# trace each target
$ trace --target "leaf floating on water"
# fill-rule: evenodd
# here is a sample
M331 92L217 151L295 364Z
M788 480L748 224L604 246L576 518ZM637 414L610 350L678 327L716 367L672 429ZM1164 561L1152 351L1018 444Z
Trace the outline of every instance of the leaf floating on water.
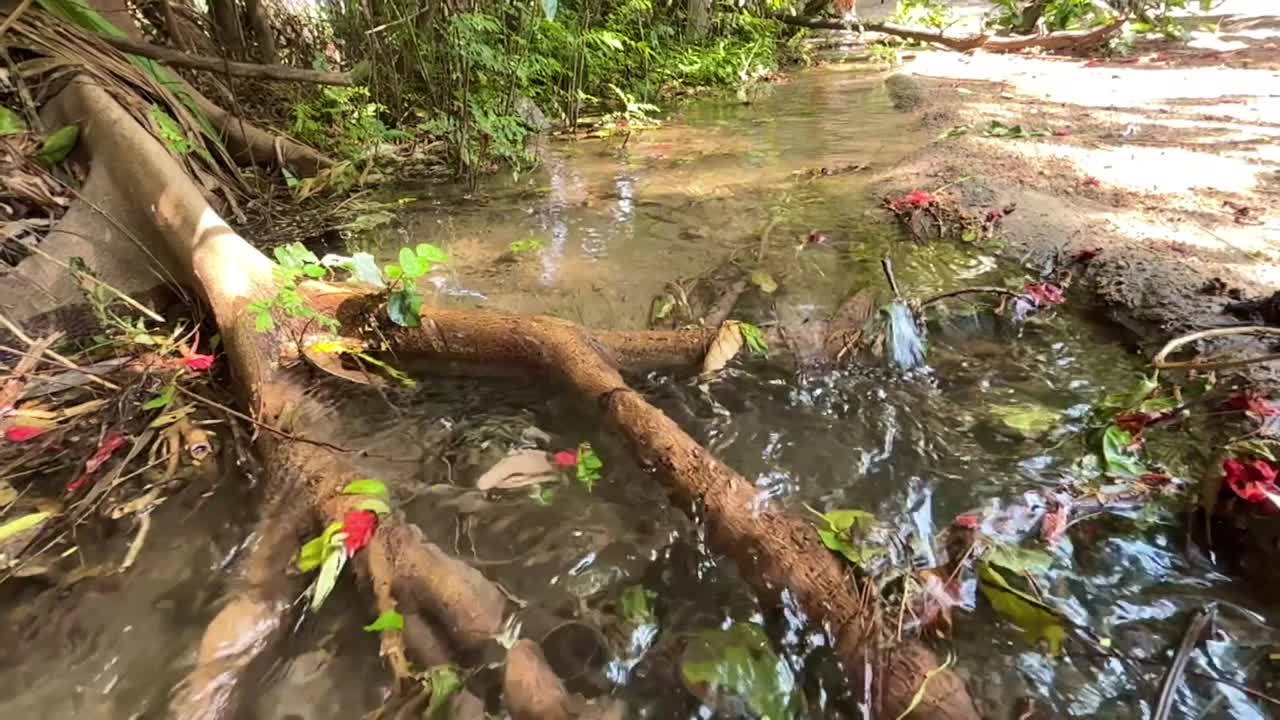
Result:
M0 542L3 542L13 537L37 527L45 522L54 513L46 512L35 512L15 519L0 526Z
M704 357L702 369L702 374L711 374L720 371L737 355L744 345L744 338L737 321L726 321L721 326Z
M778 286L771 274L766 271L757 269L751 273L750 280L754 284L765 294L772 294L777 290Z
M1058 412L1042 406L1029 404L1015 404L1010 405L991 407L989 412L1006 427L1018 433L1024 437L1033 437L1041 435L1051 429L1058 423L1060 416Z
M592 491L596 482L601 478L603 463L593 450L589 443L584 442L579 445L577 453L576 479L587 488L588 492Z
M620 602L621 606L621 615L625 621L638 625L653 624L656 618L652 603L656 599L657 594L641 585L628 585L623 591Z
M1102 443L1102 452L1105 469L1109 474L1132 477L1137 477L1147 472L1147 468L1141 460L1130 453L1128 449L1133 443L1133 438L1131 434L1115 425L1111 425L1105 431Z
M797 691L795 679L790 667L774 652L767 636L759 626L751 623L737 623L727 630L710 630L699 633L686 647L681 660L681 676L686 687L710 707L723 709L725 717L748 716L773 720L788 720L798 715L802 709L802 700Z
M829 549L839 553L854 564L863 565L883 553L881 548L868 545L865 541L875 521L875 516L870 513L859 510L834 510L819 514L825 525L817 529L818 534L824 545Z
M482 475L475 483L478 490L497 490L521 488L553 480L560 476L545 452L534 449L512 451Z
M404 629L404 619L401 614L393 610L388 610L383 612L371 623L362 628L367 632L399 631Z
M1030 643L1045 640L1051 654L1058 655L1066 635L1065 624L1060 614L1052 608L1028 594L1014 588L987 562L979 563L979 589L995 611L1020 627Z
M988 563L1008 570L1016 574L1031 573L1042 573L1048 571L1052 564L1052 558L1043 551L1004 544L995 545L985 558Z

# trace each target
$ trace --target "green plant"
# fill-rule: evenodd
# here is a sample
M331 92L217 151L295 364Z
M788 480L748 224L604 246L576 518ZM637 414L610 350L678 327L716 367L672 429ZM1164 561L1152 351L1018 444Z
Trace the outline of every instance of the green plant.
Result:
M944 27L950 19L951 13L949 6L944 0L899 0L898 9L892 18L894 22L906 25L916 25L940 29Z
M426 243L420 243L415 249L401 248L398 257L399 263L385 266L384 271L388 281L387 313L391 320L397 324L408 327L419 327L421 314L422 298L416 287L416 280L429 272L434 265L442 264L448 262L448 256L436 246Z
M543 245L542 241L537 238L526 238L528 239L512 242L509 246L508 251L514 255L518 255L536 252L542 249Z
M353 161L363 158L380 143L402 142L412 137L402 130L389 129L382 121L381 114L386 110L383 105L371 101L368 87L326 87L310 99L297 102L292 106L290 132L302 140L322 148L333 150Z
M255 327L260 333L274 329L273 311L278 310L291 318L314 321L331 330L337 328L337 321L317 312L306 304L297 287L299 280L304 277L316 279L326 277L329 271L312 252L299 242L276 247L273 252L276 262L272 272L277 291L275 297L250 304L247 309L255 316Z
M900 63L900 56L896 45L881 44L875 44L870 47L868 51L869 59L874 63L887 67L894 67Z

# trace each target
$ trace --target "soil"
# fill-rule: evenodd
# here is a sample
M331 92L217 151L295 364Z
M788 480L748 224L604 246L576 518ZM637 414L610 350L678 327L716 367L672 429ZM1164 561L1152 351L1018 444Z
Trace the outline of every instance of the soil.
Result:
M1009 255L1044 271L1081 259L1076 282L1096 294L1101 313L1129 329L1149 347L1198 329L1242 324L1240 319L1222 312L1229 302L1269 296L1280 283L1280 122L1280 18L1233 15L1221 19L1218 33L1192 32L1189 43L1145 43L1126 59L1106 60L942 52L918 53L888 81L896 106L912 113L936 139L884 177L878 189L890 197L913 189L938 190L940 199L972 213L1016 205L1000 228ZM1024 138L985 136L993 121L1049 134ZM1267 350L1257 341L1233 339L1211 349L1253 354ZM1246 368L1254 380L1275 384L1280 375L1265 365Z

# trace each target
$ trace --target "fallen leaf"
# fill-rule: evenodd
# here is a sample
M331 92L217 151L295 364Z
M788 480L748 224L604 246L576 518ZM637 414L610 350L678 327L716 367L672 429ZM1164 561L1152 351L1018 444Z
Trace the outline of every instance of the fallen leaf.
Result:
M1045 641L1051 654L1057 655L1066 636L1063 620L1057 611L1031 596L1014 588L988 562L979 563L979 589L995 611L1022 628L1029 642Z
M929 207L938 203L937 198L931 193L921 190L914 190L906 193L895 200L887 202L888 207L895 212L902 212Z
M990 408L990 413L1004 425L1024 437L1032 437L1041 435L1054 427L1059 419L1060 413L1041 406L1028 404L1015 404L1004 406L998 406Z
M1071 513L1071 505L1069 501L1059 499L1054 506L1044 517L1041 524L1041 537L1045 543L1051 546L1066 533Z
M1256 419L1262 419L1280 414L1280 410L1267 399L1262 397L1258 390L1250 390L1232 396L1227 402L1227 406L1232 409L1239 410Z
M85 463L84 469L78 478L66 486L65 491L70 494L75 492L81 488L90 480L92 476L112 455L119 447L123 445L125 440L124 436L114 430L106 434L93 454Z
M35 512L15 519L0 526L0 542L6 541L10 538L39 526L53 514L49 512Z
M404 629L404 619L401 614L393 610L388 610L383 612L371 623L362 628L367 632L399 631Z
M359 479L347 484L341 491L342 494L349 495L364 495L376 497L385 497L389 494L385 484L380 481L372 479Z
M546 452L534 449L526 449L511 452L488 470L476 481L476 488L482 490L511 489L525 487L556 479L558 474L555 466L549 461ZM558 457L567 453L558 453ZM576 464L576 456L572 464Z
M958 583L958 578L948 582L942 574L931 570L923 570L919 576L920 591L917 602L916 613L923 628L927 630L944 630L949 633L952 626L951 611L954 607L963 606L964 602Z
M1005 544L996 544L985 558L986 562L1006 569L1016 574L1045 572L1052 566L1052 558L1046 553L1042 551Z
M726 321L721 326L704 357L702 370L703 374L716 373L725 367L729 361L733 359L743 347L744 341L738 322L734 321Z
M1102 453L1106 472L1116 475L1135 477L1143 474L1148 470L1142 461L1130 453L1129 449L1134 443L1133 437L1130 433L1115 425L1110 425L1103 434Z
M751 272L750 281L754 284L765 294L771 294L777 290L778 286L776 282L768 272L759 269Z
M1118 415L1114 418L1115 425L1135 437L1144 431L1147 425L1154 419L1151 414L1140 412L1132 412Z
M344 546L347 555L352 556L362 548L367 545L372 536L377 525L378 517L373 511L348 511L344 516L343 531L346 535Z

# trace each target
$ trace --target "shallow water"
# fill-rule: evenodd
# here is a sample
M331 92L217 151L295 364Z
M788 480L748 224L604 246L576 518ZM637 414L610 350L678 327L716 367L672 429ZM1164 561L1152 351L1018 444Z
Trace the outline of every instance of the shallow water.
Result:
M977 247L914 246L899 236L866 192L876 173L903 161L921 139L890 106L881 78L838 66L799 74L744 105L711 100L692 103L661 129L632 137L552 145L541 170L521 180L496 179L474 197L429 188L394 231L354 243L389 256L400 245L426 241L442 245L456 260L434 276L439 300L558 315L601 328L643 328L653 296L673 280L706 272L733 254L754 258L779 282L778 306L807 317L826 315L853 289L884 284L879 259L889 254L906 294L1033 277ZM757 701L793 687L802 699L775 705L775 714L803 717L860 717L821 638L792 608L760 608L728 562L707 548L696 524L670 505L659 486L598 423L592 409L530 384L424 379L416 390L379 394L325 383L347 427L344 441L396 459L369 460L367 473L393 482L409 516L436 542L466 558L529 605L519 613L525 635L540 640L557 672L578 692L624 698L634 718L736 717L752 703L721 695L711 709L680 688L679 662L690 647L714 648L729 635L713 632L763 622L780 660L752 666ZM1132 385L1143 361L1071 304L1016 328L994 320L988 309L955 302L930 314L927 367L907 374L885 367L792 375L756 362L737 363L713 381L654 375L633 380L653 401L759 488L795 510L857 508L873 512L893 532L929 537L957 516L1087 476L1073 432L1083 429L1090 404ZM1031 703L1044 716L1147 717L1163 670L1193 609L1220 599L1219 623L1190 668L1256 685L1275 635L1267 625L1275 610L1187 550L1182 520L1172 507L1153 506L1081 521L1052 549L1053 566L1038 577L1040 590L1078 624L1088 626L1146 665L1043 652L967 587L948 647L991 717L1018 717ZM158 520L165 528L129 575L106 585L87 580L56 610L11 609L5 616L6 647L31 648L0 661L0 717L155 717L191 657L200 632L232 578L230 568L248 531L241 492L225 481L210 504L167 502ZM360 597L343 586L316 619L303 623L247 715L265 719L355 717L377 706L384 676ZM525 442L538 427L553 450L591 442L606 466L593 492L575 483L489 496L469 488L509 448ZM1173 717L1269 717L1267 710L1237 690L1191 678ZM1050 433L1030 440L1001 421L998 410L1026 404L1058 414ZM510 262L497 261L512 241L538 238L542 249ZM794 173L866 162L866 170L809 180ZM1171 442L1175 471L1194 472L1204 460ZM652 592L651 611L638 620L632 602L643 589ZM803 240L816 230L829 240L805 248ZM492 676L477 680L493 699Z

